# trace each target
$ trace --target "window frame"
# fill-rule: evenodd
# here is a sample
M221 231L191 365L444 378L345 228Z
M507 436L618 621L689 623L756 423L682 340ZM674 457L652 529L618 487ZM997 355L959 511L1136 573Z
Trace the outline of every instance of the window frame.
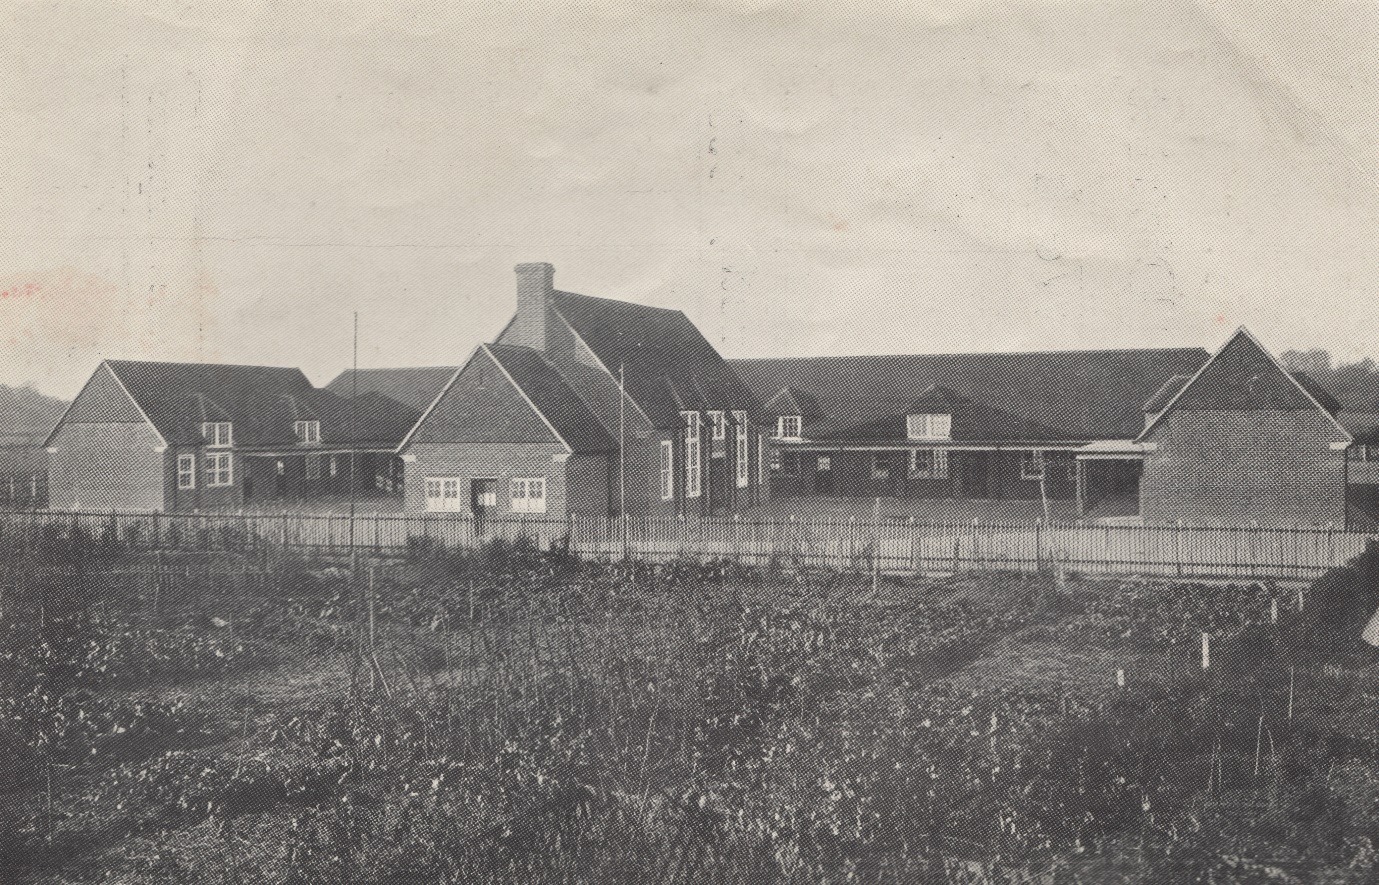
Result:
M906 416L906 434L908 439L921 440L947 440L952 439L952 414L939 412L941 413L924 413L910 414Z
M674 499L674 440L661 440L660 445L660 483L661 499L666 501Z
M734 411L735 433L735 466L736 484L738 488L745 488L750 486L750 434L745 411Z
M426 506L426 512L458 512L462 509L460 491L461 477L449 476L426 476L424 480L424 498ZM443 506L446 500L452 500L456 503L452 507ZM448 488L454 491L454 495L446 494ZM437 490L441 494L435 495L431 494L433 489ZM439 506L432 506L432 501L439 502Z
M294 432L297 436L299 445L317 445L321 444L320 421L313 419L294 420Z
M1043 481L1047 475L1047 463L1042 450L1029 450L1021 453L1021 480L1026 481ZM1033 465L1037 470L1031 469Z
M699 411L685 412L684 445L685 497L692 499L702 497L702 417Z
M509 480L509 512L527 515L537 514L538 515L547 513L547 477L514 477ZM540 494L531 494L539 488ZM539 501L539 506L533 503Z
M233 454L229 452L206 453L204 460L207 488L219 488L230 487L234 485L234 467Z
M233 446L233 422L202 422L202 437L206 440L205 444L207 448L229 448ZM221 428L225 430L223 440L221 436Z
M802 416L799 415L777 416L776 438L783 440L798 440L802 439ZM787 426L791 426L794 430L793 435L787 432Z
M177 456L177 490L194 490L196 486L196 474L197 468L196 457L195 453L182 453Z
M706 413L711 427L711 439L714 441L725 441L726 437L727 421L725 412L721 410L711 410Z
M910 453L908 474L911 479L931 479L940 480L950 478L949 452L945 449L912 449ZM924 470L919 470L919 456L922 454L932 459L930 465Z

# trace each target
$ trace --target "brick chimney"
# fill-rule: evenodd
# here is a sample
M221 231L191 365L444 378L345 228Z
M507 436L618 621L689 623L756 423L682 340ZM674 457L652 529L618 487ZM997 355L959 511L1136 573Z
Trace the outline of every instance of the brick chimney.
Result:
M504 339L506 343L525 346L545 351L550 320L554 269L550 263L524 263L516 265L517 293L516 316Z

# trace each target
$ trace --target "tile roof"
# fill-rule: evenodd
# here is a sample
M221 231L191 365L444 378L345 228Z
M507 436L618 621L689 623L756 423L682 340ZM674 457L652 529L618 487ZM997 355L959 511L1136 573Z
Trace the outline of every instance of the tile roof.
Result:
M763 414L758 400L683 312L555 290L551 298L552 308L563 318L615 378L625 366L625 388L629 398L659 427L679 426L679 412L687 407L747 411L759 419Z
M327 384L325 389L345 398L358 394L376 393L420 411L425 410L435 399L459 368L455 366L347 369Z
M584 402L540 352L524 346L490 344L482 346L498 363L536 409L574 452L606 452L616 448L616 444Z
M761 398L771 398L787 387L805 392L817 400L822 416L805 424L805 435L812 439L854 440L874 431L887 440L903 438L903 419L923 397L964 399L970 403L966 422L960 404L954 419L954 438L988 442L1041 441L1078 441L1135 437L1144 428L1142 405L1172 376L1196 372L1208 358L1201 348L833 357L733 360L730 365Z
M201 423L209 421L233 422L236 447L274 448L295 445L294 420L320 420L323 449L335 445L395 445L418 418L418 410L371 392L354 402L313 386L299 368L109 360L106 364L165 440L172 445L194 445L202 442Z

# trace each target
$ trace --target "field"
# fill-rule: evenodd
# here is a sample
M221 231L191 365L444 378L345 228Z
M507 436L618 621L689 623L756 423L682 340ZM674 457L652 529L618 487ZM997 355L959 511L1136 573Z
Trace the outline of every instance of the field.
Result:
M126 550L116 538L45 534L0 544L0 878L7 882L773 882L1376 882L1379 865L1379 663L1357 636L1376 600L1358 568L1338 570L1310 588L998 574L898 580L774 566L600 564L514 542L467 553L419 543L400 561L307 560L282 552L175 556ZM1210 634L1210 668L1202 669L1202 633Z

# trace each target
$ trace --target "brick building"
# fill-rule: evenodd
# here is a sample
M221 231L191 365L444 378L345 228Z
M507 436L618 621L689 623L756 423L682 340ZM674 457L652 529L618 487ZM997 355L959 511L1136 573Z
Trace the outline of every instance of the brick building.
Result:
M722 514L740 511L764 500L765 430L761 405L682 312L557 291L549 263L517 266L517 311L493 344L478 347L398 449L407 465L405 501L408 511L560 517L570 514L605 516L622 510L637 515Z
M418 409L374 392L361 393L356 401L313 386L298 368L118 361L102 361L47 439L50 506L55 509L185 511L226 508L299 506L305 502L381 497L401 491L401 464L392 451L420 414Z

